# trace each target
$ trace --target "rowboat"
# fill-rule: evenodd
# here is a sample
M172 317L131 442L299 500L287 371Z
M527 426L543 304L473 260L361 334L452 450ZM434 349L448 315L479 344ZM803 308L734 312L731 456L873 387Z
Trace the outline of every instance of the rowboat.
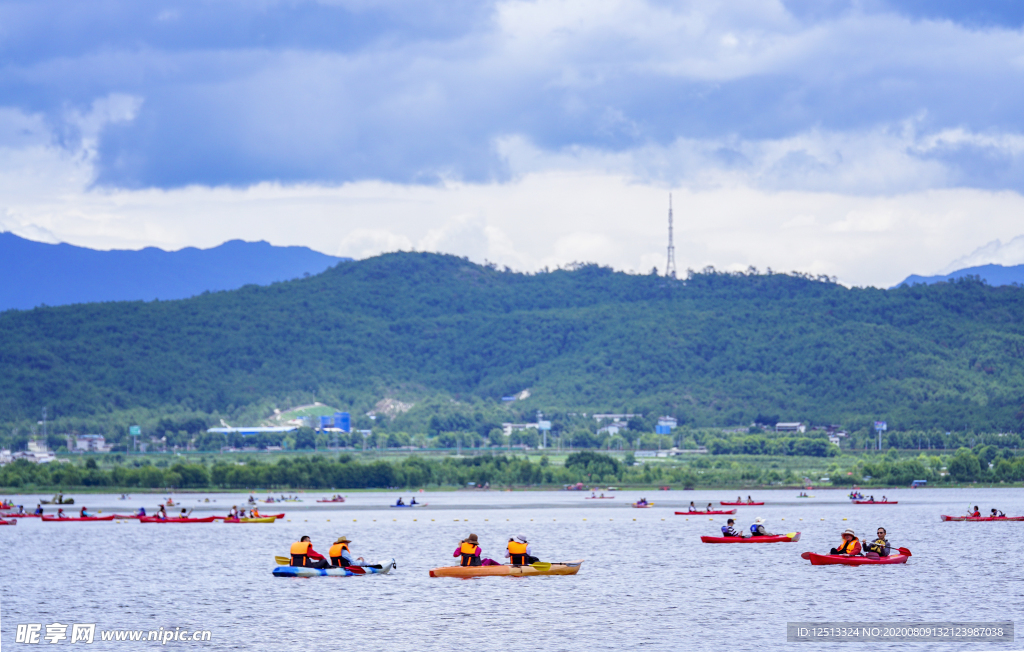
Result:
M429 570L430 577L458 577L462 578L492 576L518 576L561 575L573 575L577 574L584 559L569 562L551 563L549 568L546 564L540 564L540 567L528 565L517 566L507 565L475 566L446 566Z
M975 522L980 521L1024 521L1024 516L1015 516L995 517L987 516L983 517L965 516L954 516L942 515L941 517L942 521L971 521Z
M357 567L333 567L325 569L319 569L307 567L285 566L279 566L273 569L273 576L278 577L320 577L324 576L333 577L341 577L380 574L386 574L396 567L394 558L378 563L381 568L375 568L371 566Z
M881 501L859 500L852 500L853 504L862 504L885 505L891 505L898 504L898 501Z
M655 504L653 503L643 503L645 504L637 503L631 503L631 506L635 508L647 508L651 507Z
M701 536L702 543L714 543L718 544L735 543L762 543L785 542L794 542L799 541L801 532L794 532L781 535L748 537L730 537L708 536Z
M65 505L69 505L74 504L74 498L66 498L61 500L40 500L39 503L42 504Z
M748 505L755 506L764 505L764 502L732 502L720 501L720 505L731 506L737 506Z
M910 555L900 554L875 559L867 557L848 557L840 555L823 555L810 552L804 552L801 557L810 561L812 565L840 565L855 566L881 564L905 564Z
M738 511L735 509L730 510L720 510L698 511L676 511L675 514L678 515L721 515L734 514Z
M67 522L90 521L111 521L115 519L115 515L88 517L66 517L62 518L55 516L42 515L41 520L45 522Z
M209 516L211 517L197 518L189 518L171 517L166 519L162 519L157 517L139 517L139 523L209 523L214 521L217 517Z
M15 525L17 524L17 520L11 519L13 520L8 520L1 518L0 519L0 525Z

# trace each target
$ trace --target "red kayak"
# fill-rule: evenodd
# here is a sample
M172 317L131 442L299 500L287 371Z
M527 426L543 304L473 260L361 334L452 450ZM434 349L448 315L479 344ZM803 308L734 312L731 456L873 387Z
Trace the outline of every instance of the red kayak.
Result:
M56 516L50 516L44 515L40 518L45 522L69 522L92 521L113 521L117 515L88 517L70 517L60 518Z
M280 513L278 514L264 514L255 518L270 518L281 519L285 517L285 513ZM235 519L223 516L215 516L214 519L217 520L221 520L233 522L238 522L239 519L235 518Z
M41 515L33 514L7 514L4 518L40 518Z
M315 502L320 503L344 503L345 499L336 500L332 499L333 500L318 500Z
M755 506L764 505L764 502L732 502L720 501L720 504L726 506L737 506L748 505Z
M909 554L899 554L877 559L862 556L850 557L839 555L823 555L810 552L804 552L801 557L810 561L812 565L840 565L855 566L881 564L901 564L906 562L910 556Z
M722 510L700 511L676 511L675 514L678 515L720 515L735 514L738 510L733 509L731 510Z
M801 533L795 532L782 535L749 537L729 537L701 536L701 541L704 543L760 543L785 542L794 542L799 541Z
M211 516L210 517L200 518L181 518L175 517L164 519L156 517L143 517L139 518L140 523L209 523L215 521L217 517Z
M15 525L17 524L17 520L8 520L1 518L0 519L0 525Z
M944 521L971 521L975 522L980 521L1024 521L1024 516L1015 516L993 517L989 516L985 517L963 516L954 516L942 515L941 518Z
M898 501L881 501L859 500L854 500L853 503L856 504L862 504L885 505L891 505L898 504ZM899 563L898 561L893 563Z

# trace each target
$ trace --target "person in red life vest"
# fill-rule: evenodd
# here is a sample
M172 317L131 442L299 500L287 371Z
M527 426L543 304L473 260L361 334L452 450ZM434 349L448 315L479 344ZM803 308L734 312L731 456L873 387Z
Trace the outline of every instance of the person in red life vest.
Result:
M510 537L505 555L509 560L510 565L530 565L540 560L536 557L532 555L532 551L528 542L525 536L520 534L514 537Z
M852 529L846 529L842 535L843 541L838 548L831 549L830 554L832 555L855 556L859 556L861 552L861 545Z
M969 513L969 516L974 517L980 517L981 515L980 511L978 506L974 506L973 511Z
M293 543L290 549L291 561L290 566L301 566L322 569L331 567L329 562L320 554L313 550L309 536L302 536L299 542Z
M353 559L349 546L350 540L343 536L336 540L329 550L329 555L332 566L341 567L365 566L368 565L363 557Z
M478 540L477 535L471 533L467 538L461 541L459 546L453 554L453 557L461 557L460 566L482 566L481 555L482 550L478 544Z

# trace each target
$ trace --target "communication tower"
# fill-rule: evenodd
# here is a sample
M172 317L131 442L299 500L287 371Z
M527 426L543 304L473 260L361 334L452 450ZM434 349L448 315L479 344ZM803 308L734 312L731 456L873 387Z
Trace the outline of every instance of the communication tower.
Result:
M676 278L675 248L673 241L673 215L671 194L670 192L669 199L668 226L668 236L667 261L665 273L666 277Z

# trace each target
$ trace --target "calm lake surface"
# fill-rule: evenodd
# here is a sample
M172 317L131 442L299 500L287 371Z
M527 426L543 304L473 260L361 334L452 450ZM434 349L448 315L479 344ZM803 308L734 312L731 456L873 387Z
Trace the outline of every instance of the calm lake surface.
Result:
M786 621L1017 621L1024 610L1023 523L942 523L939 514L963 514L969 504L1024 515L1024 489L937 489L884 491L897 505L851 505L844 490L814 490L814 498L796 499L797 490L754 492L765 507L738 507L737 525L745 529L760 515L772 532L802 531L800 542L754 545L707 545L698 536L718 533L728 516L686 517L672 514L688 505L735 499L736 491L621 491L614 500L584 500L584 492L480 492L416 493L424 509L391 509L398 492L352 493L345 504L316 504L326 493L301 493L304 502L259 506L266 513L286 512L286 519L272 524L148 525L135 522L51 523L22 518L16 527L0 527L0 643L14 651L17 623L96 623L98 629L212 629L210 642L172 642L166 646L214 650L386 650L505 651L794 649L811 651L829 645L786 643ZM508 535L525 533L542 561L587 560L576 577L430 579L428 569L455 563L451 556L461 537L476 532L485 557L501 560ZM395 558L399 568L386 576L298 579L273 578L274 555L286 555L290 544L307 533L321 554L342 534L353 540L353 552L370 560ZM813 567L799 555L806 550L827 553L848 526L864 539L879 526L887 527L891 544L910 548L914 555L906 565L863 567ZM94 511L131 513L141 505L153 513L160 496L77 495L74 514L83 503ZM235 494L175 495L198 516L223 513L246 498ZM846 649L1020 650L1019 644L846 644ZM89 650L152 648L154 643L101 642L98 635ZM629 508L642 494L656 504L650 509ZM34 509L36 496L19 496L14 500Z

